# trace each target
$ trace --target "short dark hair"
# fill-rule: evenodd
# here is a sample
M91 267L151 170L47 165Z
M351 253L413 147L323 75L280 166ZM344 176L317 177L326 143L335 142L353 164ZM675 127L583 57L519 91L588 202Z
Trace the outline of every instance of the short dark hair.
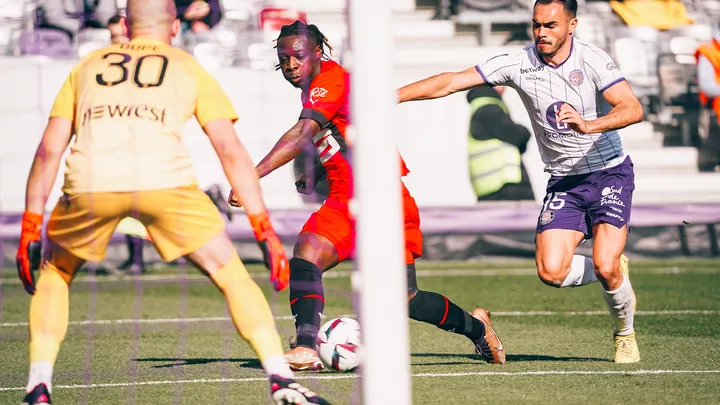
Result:
M572 17L576 17L578 8L578 4L577 0L536 0L535 5L541 4L546 5L552 4L554 3L561 4L566 12Z
M124 16L117 14L113 16L108 20L108 25L112 25L117 24L122 22Z

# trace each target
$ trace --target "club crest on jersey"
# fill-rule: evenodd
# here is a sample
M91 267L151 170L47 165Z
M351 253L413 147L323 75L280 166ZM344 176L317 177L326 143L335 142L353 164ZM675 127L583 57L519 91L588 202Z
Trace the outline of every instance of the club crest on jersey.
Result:
M546 225L548 224L554 219L555 213L551 211L547 210L541 214L539 221L540 225Z
M309 101L314 104L317 100L317 99L322 98L326 96L328 92L326 89L319 87L314 87L310 92L309 97Z
M575 86L579 86L583 83L584 79L584 76L581 70L577 69L572 71L571 71L568 77L571 84Z

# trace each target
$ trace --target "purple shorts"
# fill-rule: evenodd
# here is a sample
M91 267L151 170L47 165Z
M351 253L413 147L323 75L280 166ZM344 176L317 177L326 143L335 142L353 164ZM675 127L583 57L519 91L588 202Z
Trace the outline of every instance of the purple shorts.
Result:
M548 182L547 191L537 225L537 234L549 229L564 229L580 231L586 235L586 239L592 238L592 229L594 225L602 222L611 224L619 228L629 223L631 211L632 195L635 187L633 164L629 156L620 165L610 168L582 175L560 176L552 176Z

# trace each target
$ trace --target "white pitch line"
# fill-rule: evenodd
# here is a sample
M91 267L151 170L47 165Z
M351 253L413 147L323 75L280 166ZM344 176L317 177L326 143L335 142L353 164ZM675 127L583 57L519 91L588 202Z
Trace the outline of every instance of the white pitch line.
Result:
M453 373L417 373L410 375L416 378L429 377L433 378L450 377L495 376L524 376L587 375L650 375L673 374L720 374L720 370L637 370L631 371L612 370L608 371L536 371L514 372L475 372ZM256 382L266 382L266 378L254 377L256 378L216 379L207 379L146 381L119 383L80 384L70 385L52 385L56 389L79 389L102 388L129 387L160 385L191 384L202 383L233 383ZM359 374L337 374L333 375L297 376L297 380L333 380L358 378ZM22 391L27 387L0 387L0 392L7 391Z
M71 321L67 324L70 326L106 325L140 324L164 324L185 323L214 322L229 321L230 317L206 317L204 318L162 318L140 319L126 319L104 320ZM0 327L23 327L28 326L28 322L16 322L12 323L1 323ZM285 317L277 317L281 319Z
M154 318L132 319L116 319L73 321L68 322L68 326L110 325L139 324L165 324L188 323L223 322L227 322L231 321L231 317L200 317L198 318ZM28 322L9 322L5 323L0 323L0 328L25 327L29 326ZM275 316L275 320L284 321L295 320L291 314L284 316ZM336 317L355 317L355 315L342 314ZM327 318L327 315L323 315L322 318Z
M490 311L491 316L514 316L518 317L527 316L601 316L608 315L608 311L495 311ZM651 310L641 310L635 312L635 315L658 316L689 315L711 315L720 314L720 310L659 310L655 311Z
M171 282L206 280L209 282L208 277L200 274L144 274L140 275L123 275L79 276L73 279L73 284L81 283L104 282L156 282L173 281ZM537 274L535 269L525 268L517 268L513 269L458 269L436 270L417 270L416 277L493 277L501 275L518 276L528 276ZM323 279L339 279L350 278L353 272L349 270L334 270L324 274ZM0 284L17 285L22 283L18 278L8 278L6 279L0 279ZM252 272L251 277L257 280L266 280L270 275ZM668 268L668 273L672 270Z
M209 280L206 276L199 274L145 274L141 275L111 275L91 276L83 275L75 278L72 284L99 282L159 282L168 281L177 282L184 281ZM537 273L535 268L508 268L504 269L455 269L433 270L417 270L417 277L485 277L508 276L535 276ZM664 275L673 274L714 274L719 273L720 269L708 268L691 268L669 267L643 270L644 274ZM323 275L323 279L340 279L352 277L352 270L332 270ZM18 278L0 278L0 284L13 285L22 284ZM269 275L258 273L251 273L252 279L263 280L267 279Z
M69 322L69 326L110 325L137 324L165 324L188 323L225 322L232 320L228 317L199 317L197 318L153 318L131 319L115 319L72 321ZM603 316L608 315L608 311L498 311L494 312L490 312L491 316L525 317L528 316ZM720 310L662 310L660 311L638 311L634 314L642 316L666 316L689 315L715 315L720 314ZM0 324L0 328L27 327L29 322L6 322ZM290 315L284 316L276 316L274 320L281 321L289 321L295 319ZM341 314L333 317L357 317L353 314ZM323 315L322 318L328 318L328 315Z

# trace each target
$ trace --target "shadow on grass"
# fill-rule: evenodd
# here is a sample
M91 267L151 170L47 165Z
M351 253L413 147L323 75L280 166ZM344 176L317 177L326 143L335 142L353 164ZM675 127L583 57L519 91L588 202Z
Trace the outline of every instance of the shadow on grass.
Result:
M238 364L240 368L257 369L262 369L262 366L258 359L254 358L139 358L133 360L138 362L159 363L167 363L154 365L151 368L169 368L181 366L189 366L204 365L218 363L229 363Z
M507 354L506 359L507 363L516 362L601 362L612 362L609 358L582 357L566 356L534 355L526 354ZM459 358L471 360L474 362L484 362L480 357L474 354L462 354L440 353L414 353L410 356L414 358L430 358L434 357L441 358ZM465 364L469 364L473 362L466 362L438 363L418 363L414 365Z
M140 358L133 361L148 363L163 363L150 366L153 368L169 368L181 366L191 366L204 365L218 363L231 363L239 365L240 368L255 369L263 369L261 364L256 358ZM427 359L434 358L455 359L455 361L441 362L424 362L426 361L412 362L416 366L447 365L456 365L482 363L485 362L476 355L472 354L427 353L426 353L413 353L411 356L415 359ZM506 356L507 363L520 362L602 362L606 363L612 361L607 358L561 356L519 354L510 354ZM467 360L462 362L461 358Z

